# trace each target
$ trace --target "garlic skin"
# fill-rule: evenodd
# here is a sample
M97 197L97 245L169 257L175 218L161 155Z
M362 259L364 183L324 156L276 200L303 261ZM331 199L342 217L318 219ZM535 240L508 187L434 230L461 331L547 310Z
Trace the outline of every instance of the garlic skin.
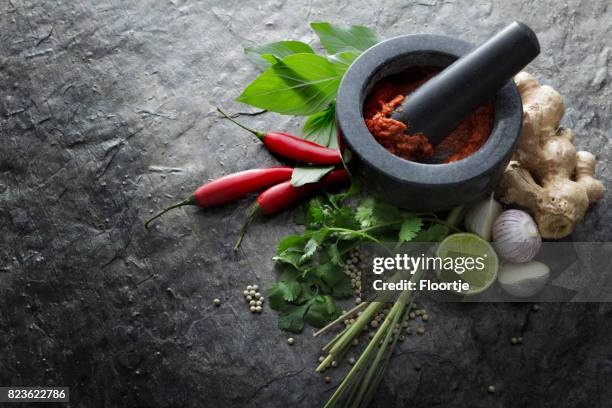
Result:
M516 263L529 262L536 256L540 249L541 245L541 238L536 224L530 215L523 211L517 210L506 210L495 221L493 225L492 231L494 246L499 256L507 261Z
M503 211L501 204L494 199L492 195L487 199L483 200L471 206L467 211L464 223L467 231L471 232L478 235L486 241L491 241L493 223Z
M548 266L538 261L533 261L525 263L507 263L502 266L498 274L498 282L505 292L517 297L530 297L538 293L545 287L550 275L550 270Z

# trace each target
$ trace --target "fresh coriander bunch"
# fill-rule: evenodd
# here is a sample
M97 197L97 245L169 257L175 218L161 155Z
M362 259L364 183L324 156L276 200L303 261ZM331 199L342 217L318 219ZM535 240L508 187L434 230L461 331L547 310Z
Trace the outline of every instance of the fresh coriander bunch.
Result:
M279 244L274 258L280 271L278 281L269 290L270 306L279 312L279 328L294 332L301 332L305 322L315 327L321 327L340 316L341 310L334 300L350 297L353 292L350 279L344 272L347 257L352 250L367 242L381 243L391 241L401 243L416 239L425 242L435 241L448 233L449 228L433 215L417 214L403 210L369 196L354 197L360 189L354 184L349 192L343 194L327 195L311 199L296 220L305 227L303 234L285 236Z

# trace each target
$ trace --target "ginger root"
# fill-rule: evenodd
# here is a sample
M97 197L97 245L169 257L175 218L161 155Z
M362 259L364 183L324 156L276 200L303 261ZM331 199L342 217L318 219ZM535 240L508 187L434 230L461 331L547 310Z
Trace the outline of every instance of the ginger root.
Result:
M531 211L538 225L542 237L557 239L569 235L576 224L582 220L590 203L594 203L603 197L604 185L594 177L596 159L593 154L583 151L576 152L571 129L558 127L565 111L561 95L551 87L540 85L535 77L522 71L514 78L523 102L523 125L516 152L498 184L497 193L501 201L507 204L517 204Z

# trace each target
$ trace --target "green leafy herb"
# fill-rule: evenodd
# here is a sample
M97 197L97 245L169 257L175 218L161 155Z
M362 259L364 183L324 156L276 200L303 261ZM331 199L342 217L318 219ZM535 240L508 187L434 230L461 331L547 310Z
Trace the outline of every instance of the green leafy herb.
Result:
M402 212L397 208L385 202L376 199L372 197L368 197L363 200L357 208L356 215L357 220L358 220L363 228L368 228L377 225L398 223L403 217Z
M422 220L415 216L414 218L409 218L402 223L400 228L399 237L399 242L405 242L413 240L417 234L420 230L422 225Z
M291 184L296 187L311 183L317 182L334 169L334 166L320 167L313 166L311 167L296 167L293 171L291 180Z
M256 47L248 47L244 49L245 53L249 59L261 69L265 69L276 62L275 56L276 57L281 59L289 55L300 53L307 53L314 54L314 52L309 45L299 41L279 41Z
M310 27L315 31L326 50L331 54L347 51L364 51L383 40L377 33L368 27L356 25L348 27L339 27L326 22L313 22Z
M337 70L338 74L342 76L357 57L359 56L360 52L352 51L347 51L345 52L341 52L337 54L332 55L328 58Z
M317 197L310 200L303 212L301 219L306 228L302 235L288 235L279 244L274 259L283 271L278 281L269 291L270 306L279 311L279 327L286 330L299 331L304 327L299 318L316 327L320 327L340 314L333 300L351 296L353 291L349 277L344 273L344 259L350 251L364 242L379 242L384 239L391 239L403 242L413 240L421 228L423 222L418 216L371 197L364 197L356 203L349 202L360 190L359 183L354 183L347 193ZM307 304L306 308L300 307Z
M337 137L337 132L335 116L335 104L331 104L327 108L308 117L302 129L302 137L315 143L332 148L338 148Z
M304 317L304 320L311 325L318 328L322 327L331 320L335 319L341 314L341 310L329 295L317 295L309 302L309 306Z
M438 224L431 224L428 228L419 232L414 239L414 241L421 242L436 242L440 241L449 234L450 230L446 225Z
M302 115L311 115L326 108L334 100L341 77L335 66L324 57L318 55L306 53L287 55L282 60L274 57L277 62L269 67L245 89L237 101L246 103L256 107L283 114Z
M301 332L304 326L304 317L308 309L309 305L308 303L297 305L289 303L285 303L279 311L278 323L278 327L282 330L286 330L292 332L297 333Z

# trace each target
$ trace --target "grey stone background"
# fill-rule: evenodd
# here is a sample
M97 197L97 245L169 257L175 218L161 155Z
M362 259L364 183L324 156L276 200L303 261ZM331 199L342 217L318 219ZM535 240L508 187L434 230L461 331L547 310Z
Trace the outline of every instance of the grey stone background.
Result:
M71 407L240 407L321 406L348 367L337 368L329 385L313 372L324 339L313 339L309 328L289 347L272 311L255 316L247 312L240 292L250 283L266 287L276 278L270 258L280 237L294 230L289 213L255 222L239 254L230 249L251 200L207 211L188 208L170 213L148 234L141 221L153 211L189 194L201 182L230 172L276 163L256 139L218 118L214 108L220 103L232 111L246 108L231 102L258 72L242 54L242 46L294 38L319 46L307 23L316 20L371 26L387 37L407 33L443 33L478 42L516 18L528 23L539 35L543 52L529 69L564 94L567 107L565 124L575 129L578 146L599 155L598 174L612 191L609 133L611 122L610 74L612 13L609 1L347 1L205 1L169 0L39 1L0 0L0 385L54 385L71 387ZM403 344L380 389L374 407L609 407L612 400L612 307L607 304L543 304L536 314L527 304L429 305L429 332ZM574 240L612 240L609 193L576 230ZM244 119L257 128L297 131L301 121L271 114ZM510 346L511 335L524 337L523 346ZM216 296L224 301L218 309L211 304ZM489 384L497 386L497 394L487 394ZM415 362L423 363L420 372L413 369Z

